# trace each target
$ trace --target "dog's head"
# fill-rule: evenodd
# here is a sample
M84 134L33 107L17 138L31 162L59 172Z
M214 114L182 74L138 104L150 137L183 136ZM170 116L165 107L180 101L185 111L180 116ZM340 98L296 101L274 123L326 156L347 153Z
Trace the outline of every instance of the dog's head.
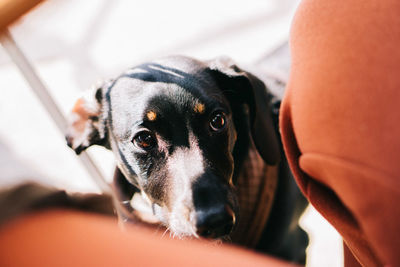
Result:
M263 83L249 73L243 71L223 57L209 62L202 62L184 57L171 57L135 67L86 96L78 100L73 110L74 118L67 136L69 145L78 153L96 143L110 148L116 156L118 167L128 181L140 190L141 200L148 204L156 218L178 236L204 236L217 237L229 234L234 224L237 213L237 202L232 181L234 170L235 145L242 129L236 129L235 124L245 125L239 121L239 117L246 116L253 139L260 154L267 163L274 164L279 160L279 148L272 121L266 92Z

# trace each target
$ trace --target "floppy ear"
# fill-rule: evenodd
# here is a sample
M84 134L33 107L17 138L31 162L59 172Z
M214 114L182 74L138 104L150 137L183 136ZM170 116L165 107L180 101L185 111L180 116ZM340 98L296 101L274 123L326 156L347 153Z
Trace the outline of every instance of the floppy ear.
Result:
M209 68L216 79L218 84L222 89L226 97L231 101L248 104L250 115L250 125L253 140L258 151L266 163L273 165L279 162L280 158L280 147L272 118L270 103L270 98L267 93L267 90L263 82L250 73L242 70L234 64L230 58L225 57L221 57L209 62Z
M66 135L67 144L78 154L90 146L95 144L99 145L108 146L107 135L105 128L105 121L102 115L103 91L104 86L85 92L83 96L76 101L71 112Z

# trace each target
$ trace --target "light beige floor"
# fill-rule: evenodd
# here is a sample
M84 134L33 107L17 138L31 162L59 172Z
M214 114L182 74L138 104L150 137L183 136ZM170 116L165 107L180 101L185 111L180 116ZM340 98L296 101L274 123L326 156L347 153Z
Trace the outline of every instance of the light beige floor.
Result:
M123 70L147 59L172 54L183 54L203 59L207 59L222 55L228 55L238 62L248 65L253 63L287 39L291 19L297 2L288 0L259 1L255 0L244 1L220 0L186 1L172 0L168 1L90 0L85 1L73 0L52 0L43 4L11 28L12 33L24 52L28 55L64 113L68 112L78 94L98 81L113 77ZM65 144L64 138L59 132L4 51L0 47L0 186L20 182L23 177L28 177L72 191L99 191ZM311 234L312 242L308 251L308 266L342 266L341 240L338 235L326 221L310 207L302 219L302 226ZM113 165L113 156L102 148L91 148L90 151L107 177L111 177ZM13 159L23 163L28 169L12 164Z

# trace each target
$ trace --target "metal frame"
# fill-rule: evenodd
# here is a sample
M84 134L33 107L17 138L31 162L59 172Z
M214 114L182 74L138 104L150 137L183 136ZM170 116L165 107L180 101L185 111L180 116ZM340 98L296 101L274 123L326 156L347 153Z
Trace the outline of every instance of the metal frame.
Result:
M68 123L67 120L55 102L44 84L27 58L18 46L10 33L7 29L0 33L0 42L8 54L30 86L55 123L60 132L64 135L66 131ZM87 152L83 151L78 158L79 158L81 162L90 176L102 192L110 195L114 197L110 186L106 181L102 173L96 165L93 160Z

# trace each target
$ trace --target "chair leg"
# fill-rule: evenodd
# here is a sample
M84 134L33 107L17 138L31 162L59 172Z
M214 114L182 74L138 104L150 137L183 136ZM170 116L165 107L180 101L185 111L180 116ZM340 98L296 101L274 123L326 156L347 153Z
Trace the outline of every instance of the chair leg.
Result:
M63 135L65 134L67 127L67 120L55 102L44 84L37 74L35 70L18 46L9 31L6 30L0 33L0 42L22 74L53 120ZM109 184L105 180L103 175L87 152L82 152L79 158L89 174L103 193L113 194Z

